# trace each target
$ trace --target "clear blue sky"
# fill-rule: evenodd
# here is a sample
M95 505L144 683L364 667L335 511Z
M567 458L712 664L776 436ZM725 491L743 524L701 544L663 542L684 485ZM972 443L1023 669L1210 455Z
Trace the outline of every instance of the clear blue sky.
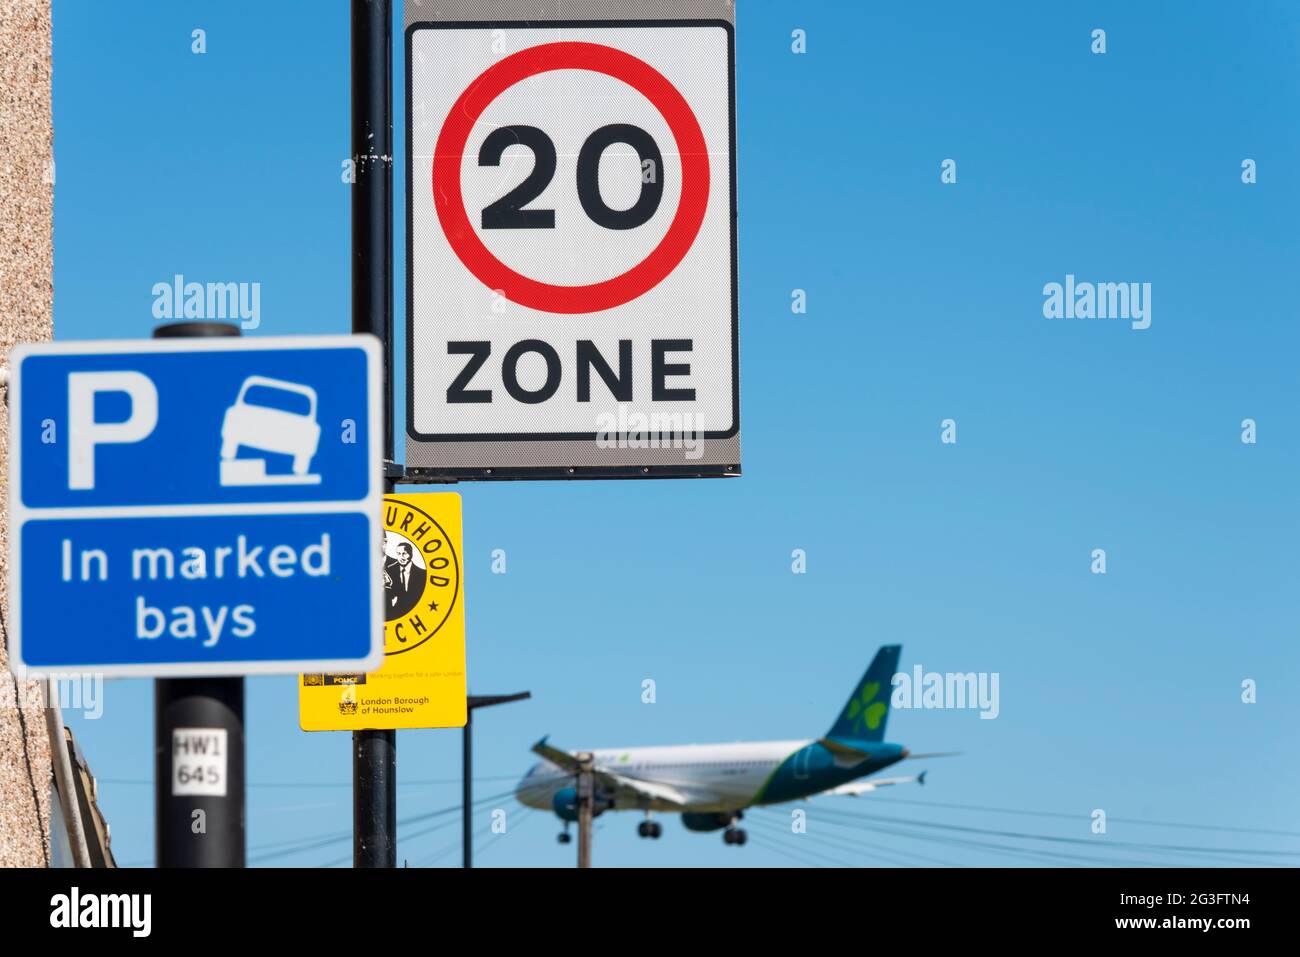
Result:
M602 865L779 865L855 857L875 835L901 861L920 855L961 864L1023 862L987 847L877 834L821 811L1090 839L1089 812L1105 808L1112 824L1091 849L929 828L928 834L1116 859L1149 857L1117 847L1121 841L1300 850L1300 837L1154 828L1121 818L1295 831L1300 664L1296 544L1300 521L1294 270L1300 255L1300 134L1296 127L1300 9L1286 3L883 4L741 0L738 21L740 272L744 478L728 481L463 485L470 687L481 694L531 689L534 700L483 714L477 726L478 795L507 791L542 733L565 748L816 736L826 730L879 643L902 642L904 668L1000 673L1001 715L990 722L969 711L895 712L889 737L918 751L963 750L964 756L930 762L928 787L813 803L807 843L778 836L789 815L768 813L764 844L735 849L666 818L661 842L638 841L635 815L600 817L595 859ZM55 2L55 320L58 339L148 336L154 283L173 277L262 283L262 335L346 332L349 322L348 66L345 2ZM300 733L293 677L250 679L247 714L250 860L273 844L350 830L350 735ZM102 720L71 720L95 772L120 862L152 860L152 682L111 682ZM1041 287L1070 273L1087 280L1152 282L1153 325L1044 319ZM552 818L510 810L511 831L483 854L482 865L571 865ZM459 731L401 732L399 778L407 782L458 778ZM402 840L398 855L414 864L456 862L455 826ZM417 815L455 804L457 784L404 784L398 814ZM348 859L347 840L271 863L313 865ZM1000 814L901 801L1022 809L1066 817ZM1107 549L1108 575L1089 574L1091 549ZM492 549L508 551L508 574L489 574ZM943 418L959 423L955 447L938 441ZM793 548L807 550L808 574L790 574ZM808 291L807 315L790 313L793 288ZM1258 444L1239 441L1245 417L1258 420ZM957 160L958 184L940 184L943 159ZM1090 53L1090 31L1106 29L1108 53ZM1242 159L1257 160L1258 184L1241 184ZM791 29L807 30L808 53L790 52ZM190 53L192 29L207 30L207 54ZM1245 678L1258 680L1258 704L1240 702ZM642 679L657 681L658 703L641 704Z

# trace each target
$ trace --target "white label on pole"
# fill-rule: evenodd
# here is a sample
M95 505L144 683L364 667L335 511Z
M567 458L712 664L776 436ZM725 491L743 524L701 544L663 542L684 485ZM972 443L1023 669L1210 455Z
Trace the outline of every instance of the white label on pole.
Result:
M227 796L227 730L219 728L177 728L173 730L172 749L172 796Z

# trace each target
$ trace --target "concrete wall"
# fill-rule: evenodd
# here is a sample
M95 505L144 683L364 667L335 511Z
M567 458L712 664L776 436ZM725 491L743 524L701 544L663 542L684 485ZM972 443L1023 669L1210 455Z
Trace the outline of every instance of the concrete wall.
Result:
M6 364L12 343L52 338L52 235L53 167L51 111L51 0L0 0L0 364ZM49 747L39 693L33 683L17 683L8 672L4 648L0 645L0 867L44 866L47 860L50 768ZM6 506L0 505L0 568L0 600L6 607L7 549ZM7 415L0 422L0 502L7 502Z

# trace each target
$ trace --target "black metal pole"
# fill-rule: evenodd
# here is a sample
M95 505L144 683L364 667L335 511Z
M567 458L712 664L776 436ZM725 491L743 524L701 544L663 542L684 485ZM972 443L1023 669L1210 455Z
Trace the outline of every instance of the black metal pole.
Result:
M155 680L155 856L157 867L245 867L245 789L244 678L220 677ZM154 338L221 336L239 336L239 326L213 322L182 322L157 327ZM204 773L196 780L192 769L201 765ZM183 772L178 778L174 769L179 761ZM177 791L206 791L218 793L173 793Z
M392 293L392 207L391 0L351 0L352 101L351 134L355 178L352 205L352 331L372 334L379 338L383 350L384 446L385 469L394 456L391 363ZM373 730L353 733L353 780L354 867L396 867L396 732ZM385 491L392 491L392 481L385 478Z
M391 360L392 306L393 292L392 169L391 0L351 0L352 95L351 133L355 178L352 207L352 332L374 334L383 346L383 393L388 401L384 417L384 458L391 462L394 455Z
M462 822L463 868L472 868L472 754L472 726L474 710L531 698L531 693L526 691L507 695L467 696L467 717L463 735L463 818Z
M473 709L468 709L467 718L463 731L463 815L462 828L463 850L463 868L472 868L472 835L471 831L472 797L472 735Z

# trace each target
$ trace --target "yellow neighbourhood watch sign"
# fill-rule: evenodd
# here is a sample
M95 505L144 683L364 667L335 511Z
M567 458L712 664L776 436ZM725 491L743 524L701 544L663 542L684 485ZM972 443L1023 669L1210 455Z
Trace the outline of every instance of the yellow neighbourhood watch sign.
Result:
M385 659L379 671L367 674L306 674L299 677L300 727L305 731L462 727L466 722L466 700L461 501L457 493L427 493L385 496L383 561L385 637Z

